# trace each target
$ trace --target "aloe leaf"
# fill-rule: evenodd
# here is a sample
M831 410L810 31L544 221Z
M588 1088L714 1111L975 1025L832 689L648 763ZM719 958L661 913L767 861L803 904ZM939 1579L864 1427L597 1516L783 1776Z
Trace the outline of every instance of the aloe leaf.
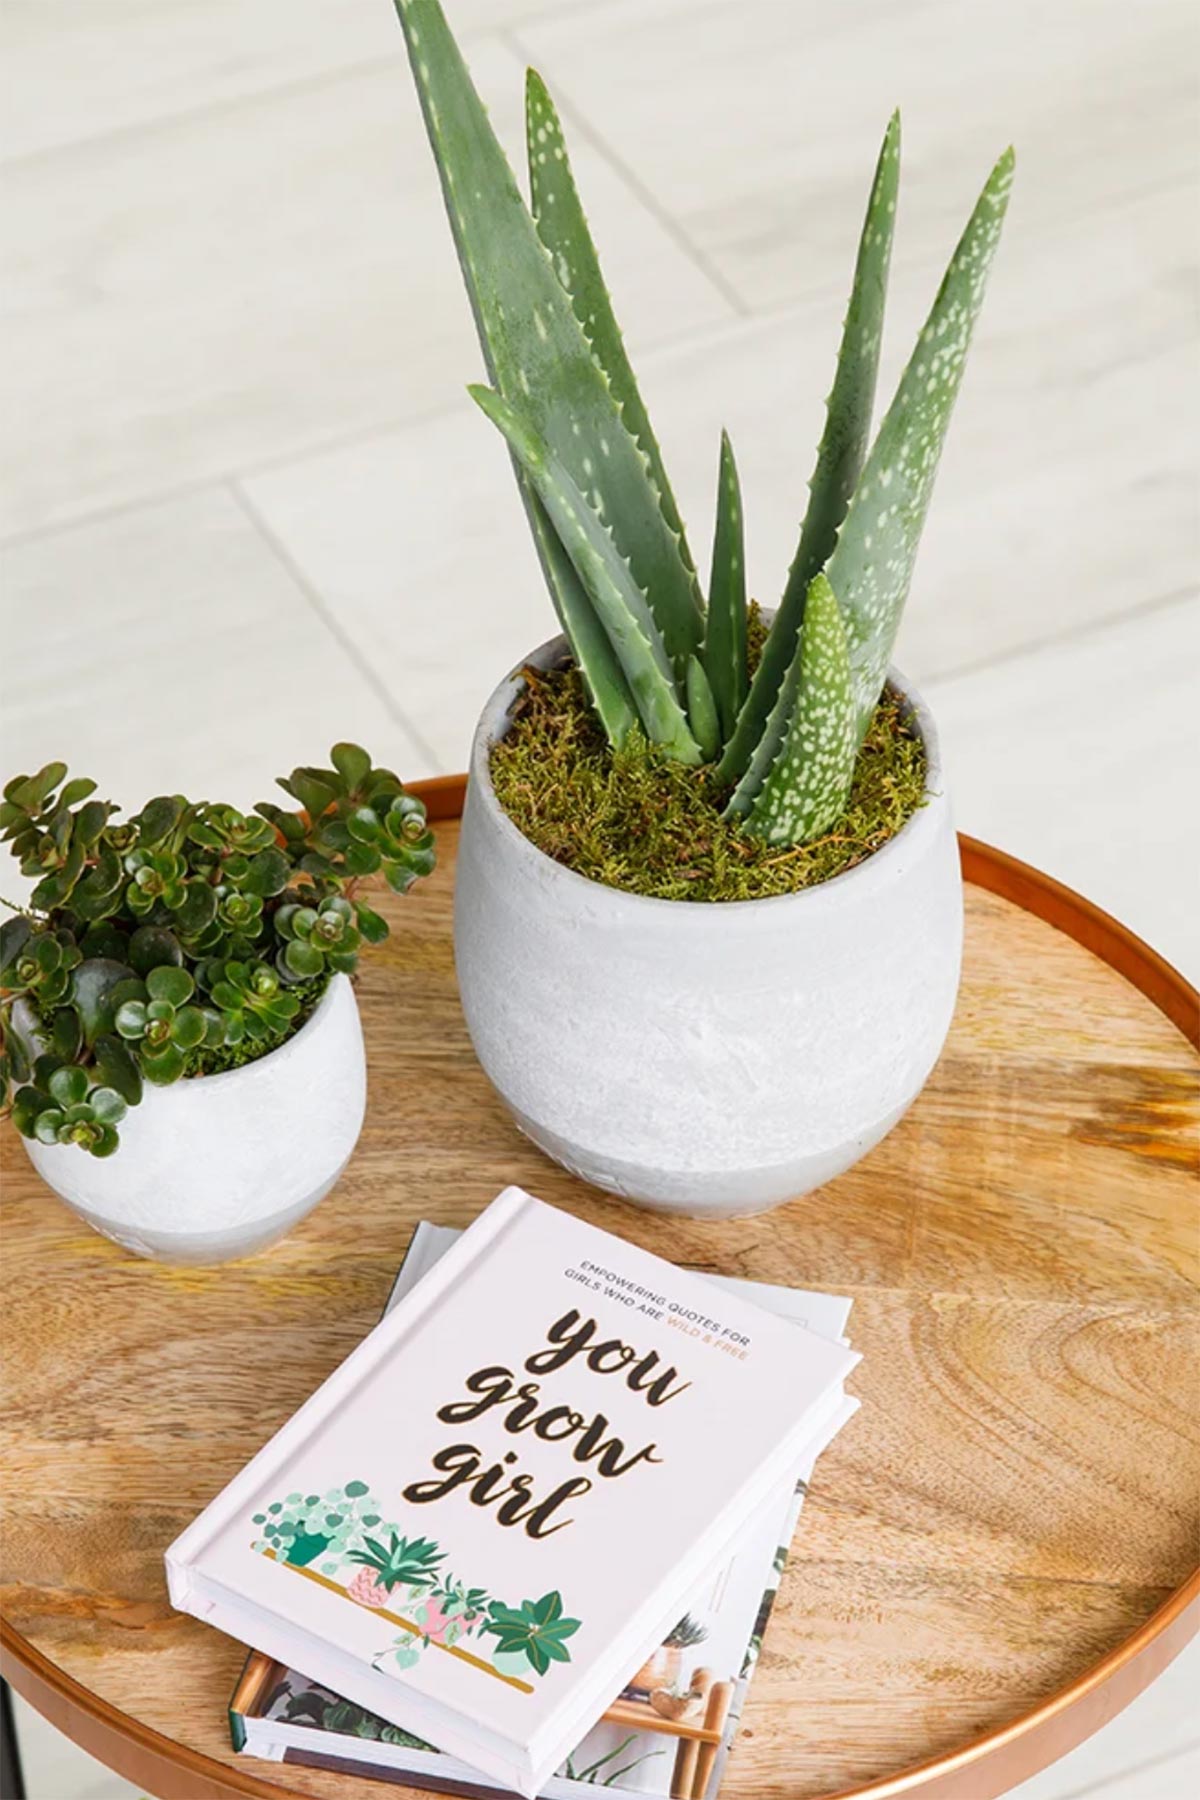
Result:
M622 418L621 405L585 336L487 118L437 0L395 0L488 370L499 393L522 410L592 507L607 522L640 590L653 596L654 611L671 657L680 664L699 642L703 623L688 570L639 446ZM553 592L557 567L545 554L544 534L535 533ZM553 594L566 623L562 594Z
M662 512L677 542L681 558L690 574L697 607L701 605L695 567L686 539L685 530L611 302L589 226L581 204L557 110L541 76L531 67L526 75L526 124L531 206L535 224L590 347L607 378L628 430L646 457L649 476L656 490Z
M704 652L705 667L718 711L722 744L729 740L747 693L747 619L743 512L740 485L729 434L722 432L715 530Z
M786 587L752 682L748 701L726 748L719 772L724 779L736 780L745 772L795 651L808 585L830 556L861 471L867 450L875 394L899 179L900 155L899 112L892 114L879 153L859 243L849 304L846 314L833 384L827 400L825 425L811 482L809 501Z
M713 762L719 753L721 742L719 716L710 683L700 659L694 655L688 661L686 672L687 715L692 733L699 747L703 760Z
M518 480L534 540L556 610L593 707L611 745L619 747L639 720L633 698L619 661L571 562L537 495L514 460Z
M797 671L795 698L782 746L757 795L745 821L744 829L773 843L799 845L832 825L844 810L851 788L858 748L855 701L846 630L840 606L828 579L818 574L809 587L795 660Z
M473 386L468 391L505 437L534 489L571 560L614 649L631 690L647 737L682 762L697 764L702 758L676 693L668 656L646 599L604 523L535 426L500 395L485 387Z
M798 695L802 667L801 648L802 627L792 656L753 751L748 765L734 789L724 809L726 817L747 816L771 769L779 757L790 726Z
M825 572L845 611L860 741L869 724L886 675L949 422L1008 203L1015 158L1010 148L997 160L952 257L938 293L869 456Z

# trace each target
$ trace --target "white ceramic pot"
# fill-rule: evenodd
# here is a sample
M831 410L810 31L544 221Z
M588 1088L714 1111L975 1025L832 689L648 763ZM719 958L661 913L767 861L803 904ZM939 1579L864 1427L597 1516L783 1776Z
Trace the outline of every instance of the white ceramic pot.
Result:
M953 1013L960 971L963 915L959 857L932 719L915 692L892 670L889 680L907 696L929 757L927 802L886 846L858 867L818 887L781 897L725 904L667 901L628 894L587 880L535 849L499 807L489 777L489 748L505 731L521 680L510 676L489 700L475 735L458 861L455 910L455 957L466 1020L481 1064L522 1130L561 1164L601 1188L660 1209L705 1217L759 1212L813 1189L850 1167L890 1130L918 1094L940 1053ZM527 660L544 668L566 653L559 638Z
M330 1191L347 1162L361 1130L366 1100L365 1056L357 1002L348 976L336 975L309 1021L291 1039L263 1058L233 1071L146 1089L141 1103L128 1111L120 1126L120 1145L112 1157L97 1160L75 1147L24 1141L31 1160L45 1181L95 1229L136 1253L178 1264L214 1263L248 1255L281 1237Z

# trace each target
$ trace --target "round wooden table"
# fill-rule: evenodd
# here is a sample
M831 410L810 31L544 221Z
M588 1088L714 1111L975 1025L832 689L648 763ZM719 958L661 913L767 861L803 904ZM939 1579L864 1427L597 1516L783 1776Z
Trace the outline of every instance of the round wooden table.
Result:
M431 813L443 819L439 874L390 911L395 935L365 962L359 986L370 1056L370 1106L362 1141L340 1186L284 1243L246 1263L189 1271L138 1260L90 1232L36 1180L11 1129L3 1133L4 1530L2 1668L14 1687L82 1745L161 1800L310 1796L381 1800L378 1783L236 1757L224 1714L244 1650L168 1606L161 1551L375 1323L414 1223L422 1217L462 1226L508 1181L674 1259L708 1269L852 1294L861 1411L820 1464L726 1777L725 1800L915 1795L986 1800L1067 1750L1141 1691L1196 1628L1200 1602L1195 1564L1200 1463L1197 1295L1197 998L1177 974L1113 922L1044 876L967 841L967 951L958 1013L942 1060L912 1113L862 1164L819 1192L763 1217L724 1223L665 1220L602 1196L564 1174L519 1136L478 1070L457 1005L450 910L461 781L427 784Z

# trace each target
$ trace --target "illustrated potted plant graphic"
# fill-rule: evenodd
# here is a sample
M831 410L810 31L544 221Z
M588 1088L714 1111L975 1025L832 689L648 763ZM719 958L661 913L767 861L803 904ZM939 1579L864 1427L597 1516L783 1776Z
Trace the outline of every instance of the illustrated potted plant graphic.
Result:
M451 1576L437 1581L414 1615L415 1620L427 1641L451 1644L474 1630L481 1622L490 1599L486 1588L472 1588Z
M482 1633L495 1635L494 1659L497 1669L506 1674L520 1676L531 1672L543 1677L554 1663L565 1663L571 1660L567 1642L580 1628L581 1620L565 1616L561 1596L556 1589L536 1600L523 1600L517 1608L496 1601L490 1603Z
M314 1568L327 1579L339 1575L343 1561L367 1531L381 1526L381 1512L366 1483L354 1480L320 1494L296 1491L279 1500L273 1501L251 1517L260 1534L253 1547L296 1569Z
M1014 158L1006 151L984 185L878 432L871 427L899 179L899 118L889 122L870 189L839 354L795 556L766 634L748 609L746 521L732 445L721 442L711 572L703 584L603 279L552 99L533 70L525 90L529 201L524 200L436 0L396 0L490 381L470 392L506 443L562 635L533 653L487 702L473 743L456 881L455 958L466 1020L482 1065L519 1127L562 1164L602 1187L663 1208L712 1214L758 1211L827 1181L872 1148L914 1100L940 1053L954 1008L961 958L963 890L934 721L891 658L951 413L1007 205Z
M407 1604L414 1598L428 1592L436 1584L438 1567L446 1558L434 1541L423 1538L406 1538L393 1529L386 1540L364 1535L362 1547L350 1550L346 1559L360 1567L346 1590L351 1597L369 1607L389 1607L402 1601Z

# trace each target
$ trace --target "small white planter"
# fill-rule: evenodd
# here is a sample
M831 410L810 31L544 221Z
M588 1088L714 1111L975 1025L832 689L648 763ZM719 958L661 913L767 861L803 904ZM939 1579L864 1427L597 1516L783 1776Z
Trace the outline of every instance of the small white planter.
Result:
M916 693L893 670L891 684L906 695L925 743L929 767L926 804L881 851L843 876L795 895L731 903L675 902L628 894L585 879L536 850L499 807L489 777L489 749L507 727L520 676L506 679L486 706L474 740L456 880L455 950L463 1008L480 1062L521 1129L558 1162L601 1188L657 1208L699 1216L748 1215L804 1193L848 1169L888 1132L916 1097L941 1051L954 1008L960 971L963 913L958 853L933 722ZM559 638L527 660L548 667L566 651Z
M175 1263L214 1263L248 1255L282 1236L329 1192L347 1162L361 1130L366 1100L365 1056L357 1004L349 977L336 975L309 1021L290 1039L262 1059L226 1073L180 1081L167 1088L146 1087L142 1104L130 1108L120 1126L120 1146L111 1158L96 1159L76 1148L24 1140L30 1159L44 1180L95 1229L136 1253Z

